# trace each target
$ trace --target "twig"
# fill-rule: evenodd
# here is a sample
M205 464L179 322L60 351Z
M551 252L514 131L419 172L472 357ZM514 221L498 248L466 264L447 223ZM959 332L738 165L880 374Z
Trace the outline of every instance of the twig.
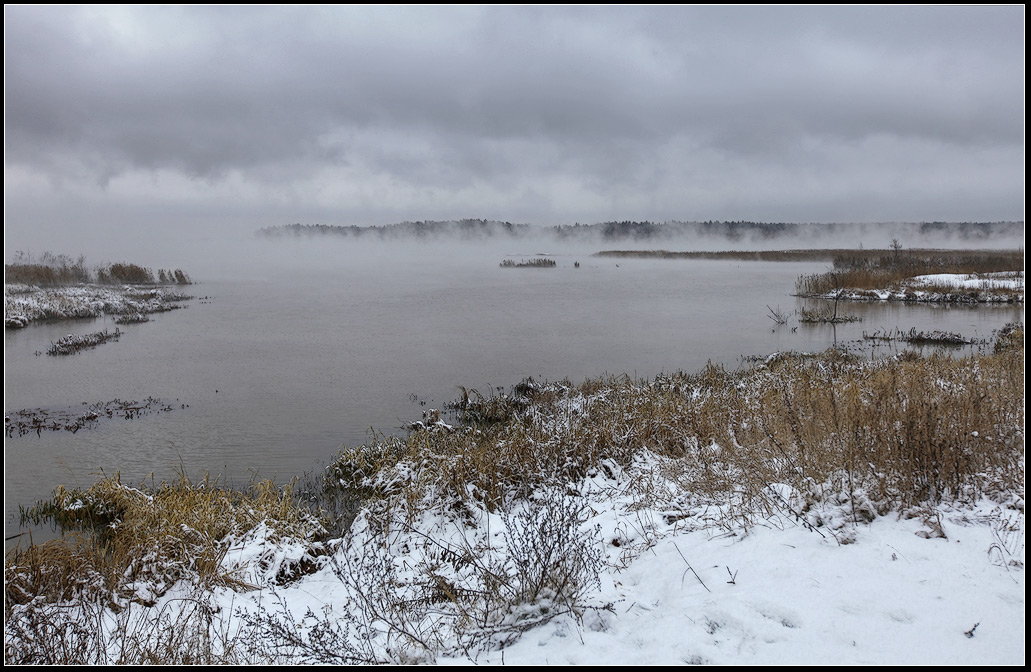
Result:
M676 549L681 556L690 571L694 574L696 578L707 591L708 592L713 592L708 588L704 582L687 560L674 541L673 544Z

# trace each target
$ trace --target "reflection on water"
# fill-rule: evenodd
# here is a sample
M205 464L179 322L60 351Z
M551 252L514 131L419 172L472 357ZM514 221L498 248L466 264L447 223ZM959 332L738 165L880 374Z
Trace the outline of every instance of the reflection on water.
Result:
M90 431L32 434L5 440L5 498L8 535L18 506L47 495L56 484L87 486L98 473L121 473L124 482L169 477L182 468L191 476L207 471L242 485L255 475L284 481L329 460L341 443L363 443L371 430L391 433L426 409L454 398L458 384L485 392L513 385L528 376L578 381L607 373L649 378L663 371L700 369L709 361L735 367L746 357L780 350L821 351L835 342L859 341L864 330L943 330L983 339L1007 322L1023 319L1021 307L957 307L870 303L841 304L838 309L862 317L862 322L839 325L800 325L794 316L782 327L769 319L769 306L787 314L816 304L791 297L797 275L825 270L823 264L611 259L592 258L587 251L556 254L557 268L500 269L501 254L470 247L455 255L424 247L401 254L337 249L309 268L268 266L252 279L209 281L193 288L210 301L192 301L188 309L152 316L151 323L125 326L120 342L64 358L34 356L62 335L114 327L108 319L34 326L5 334L6 409L48 408L155 397L175 406L172 412L99 425ZM506 254L534 256L537 250L506 250Z

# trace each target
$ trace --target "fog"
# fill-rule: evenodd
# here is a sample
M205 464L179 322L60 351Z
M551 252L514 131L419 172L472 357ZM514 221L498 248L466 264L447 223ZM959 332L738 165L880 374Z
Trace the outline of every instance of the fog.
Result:
M574 256L585 259L602 250L645 250L700 251L814 249L888 249L894 240L905 248L984 249L1016 249L1024 246L1023 225L1016 223L991 225L986 236L980 226L970 225L976 236L957 224L958 234L920 234L918 224L898 223L831 225L807 224L797 226L798 232L773 236L747 234L734 236L658 234L644 238L604 236L594 227L586 227L575 235L557 236L555 228L527 225L516 235L466 236L443 234L420 237L396 234L352 236L331 234L265 236L244 221L229 225L224 221L181 229L172 218L165 225L149 228L145 235L105 223L69 231L52 247L16 247L9 242L5 250L8 264L20 253L38 258L44 251L76 258L85 254L87 267L119 262L135 263L152 268L183 268L196 283L218 280L273 280L282 272L330 270L342 264L365 266L371 276L386 272L402 276L408 266L431 262L442 269L450 263L494 267L506 258L524 259L544 255Z

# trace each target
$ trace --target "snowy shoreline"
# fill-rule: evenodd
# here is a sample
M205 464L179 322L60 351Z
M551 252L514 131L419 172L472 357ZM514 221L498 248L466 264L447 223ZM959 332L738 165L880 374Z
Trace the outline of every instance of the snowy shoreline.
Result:
M34 322L52 320L94 318L106 315L127 316L132 322L141 320L140 316L182 308L181 303L194 297L163 287L132 285L113 286L103 285L85 285L65 286L45 289L31 285L4 283L4 304L5 328L23 328Z
M920 303L945 303L966 304L989 303L1024 303L1024 272L1015 272L976 274L937 274L916 276L907 280L902 286L886 289L863 289L845 288L835 291L816 294L801 294L802 297L832 300L861 301L896 301Z

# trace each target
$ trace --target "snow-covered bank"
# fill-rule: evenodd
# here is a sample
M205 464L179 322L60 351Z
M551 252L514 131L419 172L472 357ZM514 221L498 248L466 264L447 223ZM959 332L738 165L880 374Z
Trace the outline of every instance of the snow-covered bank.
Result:
M141 315L172 310L182 307L181 302L191 299L188 295L163 287L133 286L80 285L43 289L32 285L5 284L4 295L5 328L22 328L35 321L43 320L98 317L104 314L130 316Z
M463 611L454 601L460 590L488 589L473 577L495 571L516 541L503 516L477 511L471 517L441 512L397 528L385 538L360 521L350 542L318 560L322 568L295 581L274 578L311 557L303 541L278 540L262 526L233 544L222 562L242 579L261 587L249 591L202 590L183 580L147 608L134 605L119 614L106 610L100 620L108 631L108 662L118 662L126 637L152 637L154 646L173 629L196 636L194 619L213 618L214 625L206 635L214 658L236 663L300 663L595 664L737 664L1020 665L1024 663L1025 602L1023 500L931 508L853 523L850 501L810 513L828 521L823 527L808 527L784 506L747 525L720 523L727 509L700 507L685 519L640 504L632 492L641 473L594 477L574 487L587 497L573 546L558 550L601 558L600 571L570 605L546 593L535 604L513 605L498 613ZM401 601L384 600L384 579ZM427 598L427 576L437 582L435 597ZM495 585L499 601L510 589ZM160 631L151 629L158 618L165 618ZM202 614L184 610L204 604ZM574 555L555 556L560 565Z
M990 290L997 289L1024 290L1024 275L1023 271L1013 272L987 273L981 274L934 274L917 276L911 279L910 284L918 286L922 285L945 286L966 289L979 289Z
M886 289L861 289L847 288L810 296L814 298L861 301L899 301L925 303L1024 303L1024 272L973 274L937 274L914 276L899 286Z

